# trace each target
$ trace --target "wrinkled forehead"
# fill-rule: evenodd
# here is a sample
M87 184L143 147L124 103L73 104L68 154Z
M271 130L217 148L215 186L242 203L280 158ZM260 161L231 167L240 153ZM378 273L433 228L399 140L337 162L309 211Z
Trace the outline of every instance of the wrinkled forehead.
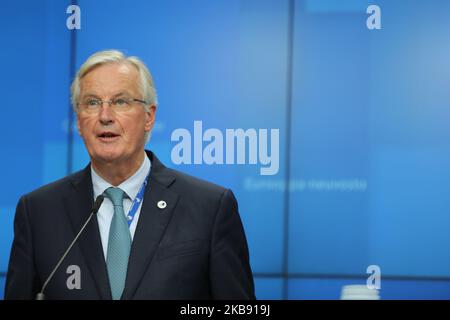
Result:
M96 66L87 72L80 80L80 92L81 96L89 95L108 96L116 94L123 91L128 92L131 94L137 94L140 92L139 79L139 74L136 68L132 64L125 62L118 63L109 63Z

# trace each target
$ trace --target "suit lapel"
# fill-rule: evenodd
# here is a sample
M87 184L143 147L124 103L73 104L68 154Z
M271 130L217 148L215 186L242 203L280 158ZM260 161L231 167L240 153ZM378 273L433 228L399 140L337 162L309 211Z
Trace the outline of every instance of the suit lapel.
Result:
M122 299L131 299L138 287L156 251L166 229L178 200L179 196L168 188L172 184L175 179L159 160L151 152L147 152L152 164L149 182L145 191L144 198L132 245L127 273L126 283ZM158 201L165 201L166 207L161 209L158 205Z
M98 226L97 218L95 215L87 226L83 233L78 240L78 245L80 249L95 282L101 299L111 299L111 294L105 261ZM71 222L74 234L77 234L91 213L93 201L93 191L90 170L90 164L80 174L72 179L73 188L70 193L65 199L66 208Z

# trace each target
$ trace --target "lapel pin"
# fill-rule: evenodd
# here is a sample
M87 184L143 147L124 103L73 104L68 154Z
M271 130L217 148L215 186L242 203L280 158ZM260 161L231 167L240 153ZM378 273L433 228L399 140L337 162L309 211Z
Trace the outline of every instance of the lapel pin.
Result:
M158 202L157 205L159 209L163 209L166 208L167 204L165 201L162 200Z

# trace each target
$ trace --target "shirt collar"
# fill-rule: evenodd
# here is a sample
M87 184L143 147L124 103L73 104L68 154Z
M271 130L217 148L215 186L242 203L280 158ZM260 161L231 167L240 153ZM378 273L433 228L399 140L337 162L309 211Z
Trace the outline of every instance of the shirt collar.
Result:
M151 161L146 155L143 162L137 171L130 177L124 181L117 187L124 191L129 198L133 201L139 191L140 188L151 169ZM108 187L115 187L112 185L97 174L91 164L91 173L94 195L94 199L96 199L98 195L102 194Z

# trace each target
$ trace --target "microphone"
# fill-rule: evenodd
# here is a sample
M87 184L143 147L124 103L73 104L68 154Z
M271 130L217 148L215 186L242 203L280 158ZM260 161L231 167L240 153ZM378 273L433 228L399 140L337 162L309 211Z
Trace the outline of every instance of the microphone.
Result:
M40 291L36 296L36 300L45 300L45 296L43 292L57 270L79 237L91 219L98 211L104 199L104 195L99 195L96 199L94 203L92 208L91 213L86 221L72 242L58 262L57 264L48 277L44 283L41 290Z

